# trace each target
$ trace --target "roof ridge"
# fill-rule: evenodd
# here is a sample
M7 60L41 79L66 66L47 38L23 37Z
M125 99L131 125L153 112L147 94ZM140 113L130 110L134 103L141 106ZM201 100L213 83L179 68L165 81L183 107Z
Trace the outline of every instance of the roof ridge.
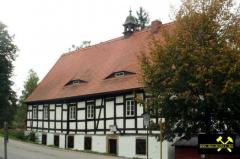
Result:
M62 54L61 56L71 55L75 53L79 53L81 51L96 47L107 44L111 42L112 42L125 39L124 36L119 36L121 37L118 37L108 40L101 42L88 46L82 48L67 52ZM133 33L133 35L141 34L150 30L151 29L151 25L148 26L142 30L139 30ZM175 22L169 22L164 24L163 24L160 26L165 27L172 24L173 23Z

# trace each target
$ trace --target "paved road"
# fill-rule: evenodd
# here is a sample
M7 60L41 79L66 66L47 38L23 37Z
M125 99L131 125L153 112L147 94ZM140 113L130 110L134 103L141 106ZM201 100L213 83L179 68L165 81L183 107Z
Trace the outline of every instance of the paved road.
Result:
M41 145L31 144L13 140L10 140L9 144L8 145L8 159L122 159L124 158L110 156L95 154L80 152L75 152L75 151L59 149L45 146ZM3 138L0 137L0 159L3 159L4 154L3 153Z

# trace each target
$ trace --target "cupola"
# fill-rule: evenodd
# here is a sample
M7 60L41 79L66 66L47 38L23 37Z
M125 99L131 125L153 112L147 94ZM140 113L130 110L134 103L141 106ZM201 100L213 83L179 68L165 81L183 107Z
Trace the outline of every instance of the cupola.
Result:
M123 23L124 28L124 32L123 33L125 37L127 37L131 35L131 34L137 30L138 22L137 24L137 19L133 16L132 15L132 10L130 9L129 13L129 17L128 15L127 17L124 24Z

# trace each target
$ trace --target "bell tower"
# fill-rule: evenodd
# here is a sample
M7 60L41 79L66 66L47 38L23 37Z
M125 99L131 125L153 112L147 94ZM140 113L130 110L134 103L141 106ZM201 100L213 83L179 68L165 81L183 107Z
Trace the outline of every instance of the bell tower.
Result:
M129 13L129 17L128 15L127 17L124 24L123 23L124 29L124 33L123 31L124 37L128 37L134 32L137 30L137 26L138 24L136 19L133 15L132 17L132 10L130 9Z

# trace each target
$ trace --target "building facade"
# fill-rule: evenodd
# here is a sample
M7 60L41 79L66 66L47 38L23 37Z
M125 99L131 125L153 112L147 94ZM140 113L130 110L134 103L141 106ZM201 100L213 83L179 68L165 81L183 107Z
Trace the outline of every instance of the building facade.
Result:
M108 41L64 54L60 58L34 91L26 100L27 106L27 132L35 132L39 142L48 145L54 145L60 148L71 148L79 150L89 150L102 153L108 153L130 158L146 158L147 154L151 159L160 158L160 143L158 140L159 130L151 130L147 138L148 131L144 125L142 115L146 110L141 104L137 103L136 98L140 98L146 100L150 97L144 93L143 86L140 78L139 55L143 52L149 52L149 43L153 36L161 41L162 33L172 27L172 24L162 24L158 21L154 21L152 25L141 31L136 30L137 26L135 20L130 13L124 24L124 36ZM173 148L170 143L163 141L163 159L170 159L174 157ZM151 121L158 123L159 119L158 115L151 115Z

